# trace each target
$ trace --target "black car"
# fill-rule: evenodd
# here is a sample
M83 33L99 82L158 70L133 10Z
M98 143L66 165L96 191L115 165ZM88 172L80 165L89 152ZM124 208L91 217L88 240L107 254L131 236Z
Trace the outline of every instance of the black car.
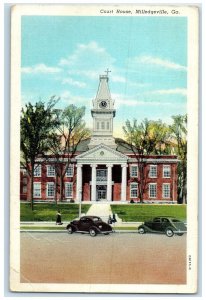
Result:
M143 224L138 227L138 232L141 234L143 234L147 232L154 233L165 233L168 237L172 237L175 233L176 234L180 236L187 232L187 229L185 225L182 221L175 219L177 218L171 217L164 217L160 216L162 217L156 217L152 220L144 222Z
M74 220L68 224L66 228L69 234L70 233L71 234L75 232L85 233L89 233L92 237L96 236L96 235L101 233L106 235L110 233L112 233L112 227L108 224L104 222L103 222L101 218L96 216L83 216L78 220Z

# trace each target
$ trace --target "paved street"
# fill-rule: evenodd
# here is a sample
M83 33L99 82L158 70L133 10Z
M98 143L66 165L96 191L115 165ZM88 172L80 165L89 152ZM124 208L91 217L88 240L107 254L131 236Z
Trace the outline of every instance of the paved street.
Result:
M186 281L186 235L169 238L164 235L160 235L150 234L140 235L136 233L115 233L108 236L100 235L95 237L91 237L86 234L74 234L70 235L61 232L55 233L21 232L21 282L46 283L122 283L149 284L184 284Z

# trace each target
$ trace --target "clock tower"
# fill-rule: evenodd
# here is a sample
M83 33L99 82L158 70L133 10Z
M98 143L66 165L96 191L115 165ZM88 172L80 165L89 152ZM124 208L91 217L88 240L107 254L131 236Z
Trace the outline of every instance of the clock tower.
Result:
M88 146L90 149L102 143L116 150L115 140L113 136L113 119L115 116L114 102L111 98L108 82L109 81L108 72L110 71L106 70L107 75L100 75L99 80L100 80L98 89L96 97L93 101L93 107L91 112L93 119L93 131L91 140Z

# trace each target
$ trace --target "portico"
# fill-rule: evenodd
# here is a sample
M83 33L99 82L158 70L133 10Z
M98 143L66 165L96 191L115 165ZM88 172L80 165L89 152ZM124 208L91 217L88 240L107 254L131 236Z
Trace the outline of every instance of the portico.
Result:
M88 182L90 189L90 201L96 202L97 201L105 201L110 202L114 200L114 188L115 184L121 185L121 194L119 195L119 199L115 199L117 200L126 201L127 174L127 163L128 157L125 155L103 144L101 144L76 157L77 165L76 188L77 186L76 195L76 201L80 201L84 200L83 189L83 184L82 180L83 174L83 166L86 165L90 168L87 167L87 171L90 169L91 176ZM121 167L121 182L115 182L114 177L115 179L114 168L118 166Z

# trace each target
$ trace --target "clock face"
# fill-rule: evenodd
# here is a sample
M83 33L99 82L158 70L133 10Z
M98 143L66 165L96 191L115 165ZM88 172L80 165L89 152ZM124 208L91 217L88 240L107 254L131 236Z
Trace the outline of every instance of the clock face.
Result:
M106 108L107 106L107 102L105 101L101 101L99 105L101 109L102 108Z

